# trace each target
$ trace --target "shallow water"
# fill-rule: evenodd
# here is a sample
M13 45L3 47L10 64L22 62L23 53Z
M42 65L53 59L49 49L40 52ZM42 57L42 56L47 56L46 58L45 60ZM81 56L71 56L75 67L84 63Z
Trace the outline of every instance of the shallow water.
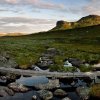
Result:
M30 91L26 93L17 93L13 96L1 97L0 100L32 100L32 96L37 93L36 92L36 91ZM72 100L80 100L79 96L74 92L68 92L68 97ZM52 100L61 100L61 98L54 97ZM38 100L40 100L39 98Z
M79 96L77 95L75 91L76 87L81 86L87 86L87 83L82 80L78 79L77 83L73 86L75 87L73 87L70 85L66 83L61 83L61 88L65 90L68 94L68 97L72 100L80 100ZM16 82L21 83L24 85L29 86L33 86L40 83L43 84L48 83L48 78L47 78L44 76L40 76L36 77L38 76L26 77L21 76L21 78L17 80L16 81ZM36 94L36 90L35 89L31 89L33 90L26 93L16 93L14 96L0 97L0 100L32 100L32 96ZM61 98L55 97L51 100L61 100ZM100 82L100 79L99 78L96 80ZM38 100L40 100L39 98Z
M49 82L48 78L47 78L44 76L40 76L36 77L38 76L26 77L21 76L21 78L15 81L18 83L20 83L26 86L33 86L39 84L44 84Z

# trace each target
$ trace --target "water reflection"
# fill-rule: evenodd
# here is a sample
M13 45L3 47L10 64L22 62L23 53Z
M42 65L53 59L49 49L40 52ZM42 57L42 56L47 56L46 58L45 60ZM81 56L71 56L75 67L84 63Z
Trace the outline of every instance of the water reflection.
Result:
M33 86L39 84L44 84L49 82L48 78L47 78L44 76L39 76L25 77L21 76L21 78L15 81L18 83L20 83L26 86Z

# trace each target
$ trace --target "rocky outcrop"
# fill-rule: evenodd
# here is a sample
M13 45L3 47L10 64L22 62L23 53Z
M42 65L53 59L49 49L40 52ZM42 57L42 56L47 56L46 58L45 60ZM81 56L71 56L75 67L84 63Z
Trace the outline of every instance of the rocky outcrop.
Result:
M61 89L58 89L54 91L54 95L58 97L64 97L68 95L67 92Z
M44 89L49 90L47 89L51 90L49 89L59 88L60 87L59 80L57 79L55 80L49 80L49 82L45 84L41 84L35 85L36 90L37 89L39 89L46 90Z
M21 84L16 83L14 82L15 83L11 83L8 85L8 89L9 88L16 92L25 92L29 91L29 89Z
M0 86L0 97L4 97L9 95L12 96L15 94L13 90L8 88L9 87Z
M70 29L84 27L96 25L99 25L100 23L100 16L96 15L90 15L88 16L82 17L81 19L75 22L71 22L63 21L64 20L59 21L56 23L56 27L55 27L50 31L63 30Z
M54 97L53 96L52 92L51 92L47 90L41 90L39 91L38 92L38 93L41 99L44 100L50 100Z

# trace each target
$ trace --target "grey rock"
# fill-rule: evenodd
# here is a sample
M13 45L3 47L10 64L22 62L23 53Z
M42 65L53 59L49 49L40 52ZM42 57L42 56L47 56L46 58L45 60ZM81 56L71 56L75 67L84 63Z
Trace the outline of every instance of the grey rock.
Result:
M9 88L16 92L25 92L29 91L29 89L21 84L16 83L14 82L15 83L10 83L8 86Z
M84 100L88 100L89 98L89 96L90 88L86 87L78 87L76 90L76 91L80 97L81 98Z
M35 95L33 95L32 98L32 100L37 100L37 96Z
M57 96L61 96L61 97L69 95L67 93L67 92L61 89L58 89L54 91L54 95Z
M66 97L61 100L72 100L70 98Z
M8 95L13 96L15 94L13 90L8 88L9 87L0 86L0 95L1 97L8 96Z
M60 87L59 80L57 79L53 80L49 80L49 82L45 84L41 84L35 85L36 90L37 89L41 89L45 90L46 88L46 90L50 89L59 88Z
M52 92L51 92L47 90L41 90L39 91L38 92L38 93L41 99L46 100L50 100L54 97L53 96Z

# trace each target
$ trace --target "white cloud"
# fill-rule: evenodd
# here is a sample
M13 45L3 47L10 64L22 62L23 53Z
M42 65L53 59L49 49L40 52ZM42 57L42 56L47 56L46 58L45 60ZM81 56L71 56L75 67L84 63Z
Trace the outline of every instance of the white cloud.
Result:
M46 31L49 30L54 27L54 26L56 22L55 20L49 19L38 19L34 18L36 19L31 18L21 17L3 17L1 18L0 19L0 23L1 29L0 27L0 32L25 32L29 33L34 32Z

